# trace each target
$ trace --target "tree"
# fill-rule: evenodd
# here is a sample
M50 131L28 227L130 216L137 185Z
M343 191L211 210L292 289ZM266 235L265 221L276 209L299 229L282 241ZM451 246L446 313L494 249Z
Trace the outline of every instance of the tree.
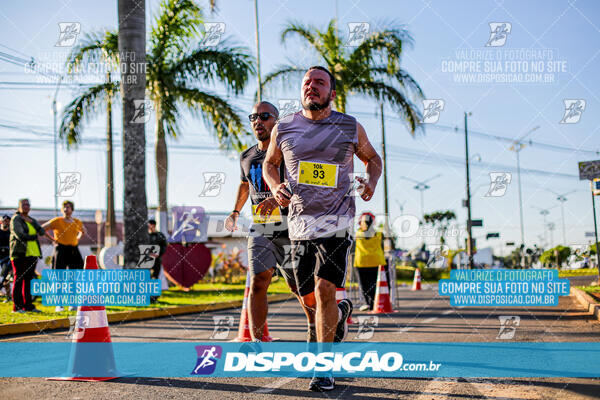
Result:
M430 214L425 214L423 217L425 223L432 225L433 228L439 228L440 232L440 244L443 245L445 244L445 240L444 236L450 222L451 221L456 219L456 216L454 212L450 210L444 211L437 211Z
M336 97L334 101L335 108L341 112L345 112L349 95L359 94L376 100L380 103L386 103L406 121L411 134L421 128L421 114L413 102L423 97L423 93L419 85L411 75L400 67L401 56L405 46L413 44L413 40L408 31L399 27L392 27L368 34L360 44L352 48L346 45L347 41L341 38L336 28L336 20L331 20L326 30L322 31L312 26L305 26L296 22L290 22L280 35L283 43L288 37L294 34L305 40L320 56L336 79ZM278 81L289 85L296 78L301 78L309 66L300 66L288 64L280 67L265 77L263 87Z
M254 71L254 60L245 48L234 46L229 39L220 40L218 44L209 46L206 40L211 32L205 32L202 41L199 35L202 27L202 11L192 0L163 0L150 35L146 80L146 86L155 120L155 146L158 193L159 229L166 231L168 160L166 137L176 138L182 135L178 122L184 109L190 111L192 115L203 119L210 132L215 134L221 146L225 148L242 148L241 137L247 134L238 109L234 108L224 97L200 88L204 86L218 84L222 85L231 93L240 95ZM95 112L97 105L98 95L86 97L89 103L83 103L80 113ZM76 130L69 140L74 144L80 140L80 131ZM116 33L106 33L105 38L117 37Z
M546 265L551 265L553 264L559 267L567 260L571 253L570 247L560 245L553 248L547 250L543 252L539 258L539 261Z
M105 231L105 245L115 244L113 239L116 235L116 227L114 207L113 151L112 130L112 105L119 88L118 82L114 82L113 75L118 64L118 34L106 31L107 32L86 35L72 50L67 61L68 73L73 74L89 66L102 64L106 67L104 83L90 87L80 93L66 106L63 112L59 133L60 138L65 140L68 149L77 145L80 140L84 123L96 116L98 111L105 107L107 115L107 132L106 136L107 170L106 191L107 205Z
M139 245L147 243L148 237L146 226L148 213L147 209L146 194L145 165L145 124L140 122L135 115L140 111L135 107L144 104L146 83L145 16L145 0L118 0L118 43L121 78L120 86L123 106L122 119L123 145L124 201L123 211L124 215L124 267L135 267L139 257Z
M156 127L156 169L158 180L158 210L161 214L160 220L166 223L168 159L166 140L167 136L175 138L181 134L178 124L182 109L186 109L196 116L200 116L215 135L223 147L241 148L240 136L247 134L238 111L224 98L200 88L200 84L222 84L229 91L236 95L242 92L249 78L254 72L254 60L245 48L230 45L228 40L222 40L216 45L205 45L210 32L205 32L203 41L194 43L200 28L202 14L200 9L192 0L164 0L161 4L161 11L151 32L150 39L148 78L148 92L154 108Z

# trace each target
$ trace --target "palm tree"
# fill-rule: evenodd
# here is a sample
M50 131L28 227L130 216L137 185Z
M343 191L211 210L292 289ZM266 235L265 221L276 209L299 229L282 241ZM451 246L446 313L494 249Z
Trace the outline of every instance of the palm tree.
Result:
M215 46L205 46L203 40L199 43L195 42L201 29L201 10L192 0L164 0L161 4L161 11L151 32L148 71L148 87L149 95L154 107L156 126L156 167L159 197L158 210L161 214L160 219L166 222L167 200L167 177L168 165L166 137L176 138L181 133L178 124L182 109L186 109L196 116L200 116L215 135L223 147L241 148L240 136L247 134L237 109L230 105L226 99L201 88L199 83L212 84L217 83L222 85L229 91L236 95L242 92L250 76L255 72L253 59L245 48L234 46L227 40L222 40ZM209 33L205 32L205 40Z
M234 94L240 94L254 71L254 61L246 49L234 45L227 39L221 40L216 46L205 46L198 36L202 28L202 11L192 0L162 0L160 11L150 35L149 51L147 56L146 87L152 106L156 125L155 136L156 167L159 194L158 209L162 222L161 231L166 229L168 159L166 137L177 138L181 133L178 123L182 110L189 110L192 115L201 117L212 133L216 135L221 146L238 148L242 146L241 137L247 134L238 109L229 104L227 99L209 91L200 88L200 84L220 84ZM83 117L76 115L96 112L98 96L91 93L86 98L89 102L65 109L65 120L74 122L73 126L79 126ZM65 136L74 143L80 140L80 131L74 128L72 136L65 132ZM104 36L109 39L109 33Z
M123 108L122 117L123 147L124 199L124 267L134 267L137 263L139 256L139 245L147 243L148 233L146 228L147 214L146 182L145 177L145 124L139 122L134 118L136 114L136 101L145 100L146 75L143 67L146 65L145 37L146 33L145 12L145 0L118 0L118 44L119 54L127 55L126 59L120 59L121 83L121 91Z
M78 72L80 68L99 64L100 60L106 67L105 82L88 88L77 96L65 107L59 132L61 139L65 140L68 149L77 145L80 140L83 127L83 121L95 117L99 108L106 107L107 119L106 149L107 157L107 206L105 230L105 245L115 245L116 227L114 208L113 152L112 131L112 106L114 98L117 94L119 89L118 82L114 82L112 76L117 66L118 60L118 36L113 31L86 35L72 50L67 61L68 71L71 74Z
M372 98L382 104L386 103L406 121L412 135L421 127L421 114L413 102L424 95L419 85L411 75L400 67L401 55L405 46L414 44L412 38L407 30L399 27L393 27L367 34L363 41L357 46L351 47L346 45L347 41L340 36L336 28L336 20L331 20L326 30L322 31L312 26L305 26L296 22L290 22L280 35L283 44L290 35L296 35L312 46L336 78L336 97L333 104L339 112L345 112L349 95L357 94ZM265 77L263 85L268 85L277 81L286 84L293 82L295 78L301 78L309 66L287 65L282 66Z
M443 245L445 244L445 238L444 236L448 228L448 225L451 221L456 219L456 216L454 212L450 210L444 211L437 211L430 214L425 214L423 217L425 224L431 224L433 228L439 227L440 231L440 244Z

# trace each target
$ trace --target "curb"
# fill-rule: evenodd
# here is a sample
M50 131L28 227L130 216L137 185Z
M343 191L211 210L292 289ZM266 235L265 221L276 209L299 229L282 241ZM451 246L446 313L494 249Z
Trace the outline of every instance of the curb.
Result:
M592 314L594 317L600 321L600 304L596 303L596 301L589 295L580 289L575 288L571 288L570 294L576 297L576 298L588 313Z
M243 300L236 300L227 302L171 307L118 312L107 314L109 323L129 322L133 321L159 318L167 316L199 313L230 309L240 308L243 304ZM10 335L62 329L67 329L71 326L68 318L60 318L58 319L20 323L0 325L0 337ZM283 293L268 296L268 303L284 301L296 297L292 294Z

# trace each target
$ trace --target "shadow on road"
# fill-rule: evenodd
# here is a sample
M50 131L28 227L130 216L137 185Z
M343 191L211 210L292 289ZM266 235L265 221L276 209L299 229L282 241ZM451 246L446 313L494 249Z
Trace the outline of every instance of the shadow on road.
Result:
M270 388L252 384L221 382L217 380L211 380L171 378L122 378L112 381L127 384L206 390L213 392L237 392L246 394L257 393L285 396L320 398L369 399L387 394L409 398L419 395L461 399L507 399L506 395L499 397L481 394L477 389L476 384L488 384L508 386L513 386L516 393L522 388L530 388L535 387L536 392L543 395L548 389L562 398L567 398L571 395L589 396L593 398L600 398L600 378L585 379L586 382L566 382L566 378L466 378L411 378L403 379L399 378L369 379L340 378L336 379L336 388L333 392L321 393L311 392L304 388L308 385L308 379L304 378L292 379L285 386L290 386L292 380L296 386L300 383L303 389L284 388L280 387ZM434 380L451 385L441 392L427 386ZM376 384L376 386L366 386L367 382ZM521 398L517 393L516 400Z

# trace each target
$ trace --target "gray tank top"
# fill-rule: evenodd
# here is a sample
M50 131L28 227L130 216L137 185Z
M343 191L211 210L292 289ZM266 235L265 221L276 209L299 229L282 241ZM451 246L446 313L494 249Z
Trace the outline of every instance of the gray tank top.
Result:
M288 221L289 235L291 240L308 240L330 235L352 226L355 213L355 198L349 194L353 179L353 158L358 142L356 123L355 118L343 113L333 111L328 118L316 121L304 117L301 111L283 118L277 124L277 145L282 151L286 168L286 178L293 194L289 208Z

